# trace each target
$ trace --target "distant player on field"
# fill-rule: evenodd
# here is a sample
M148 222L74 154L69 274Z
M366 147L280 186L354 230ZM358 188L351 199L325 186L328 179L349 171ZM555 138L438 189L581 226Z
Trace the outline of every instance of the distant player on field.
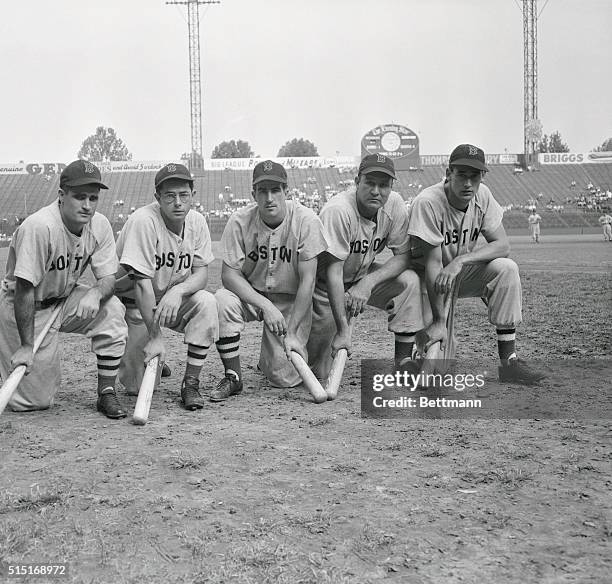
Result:
M540 234L540 230L541 216L537 213L535 209L532 209L528 218L528 222L530 233L533 243L539 243Z
M500 381L531 385L545 377L517 358L515 347L516 327L521 323L522 293L518 267L508 256L510 246L502 221L503 211L482 180L487 169L483 150L470 144L461 144L451 152L445 180L425 189L413 200L408 231L411 237L411 261L416 270L425 280L428 300L417 313L421 318L412 324L413 330L425 329L428 339L428 346L438 341L447 342L447 333L444 312L445 295L450 292L458 278L458 297L481 297L487 303L489 320L496 328L500 361L499 376ZM411 301L416 306L422 307L421 287L413 287ZM476 249L479 234L485 238L486 244Z
M98 372L97 389L97 409L109 418L121 418L127 416L115 395L115 382L127 335L123 306L113 294L117 261L112 228L107 218L96 212L100 191L108 187L102 183L99 169L89 161L77 160L68 165L61 173L57 200L26 218L15 233L10 246L5 275L0 292L0 372L4 380L16 366L25 365L28 370L8 405L15 411L45 410L52 405L60 384L60 356L58 344L58 332L78 333L88 336L97 359ZM33 350L35 336L49 318L55 304L64 299L62 311L34 357ZM89 265L97 282L92 287L76 283Z
M599 217L598 222L602 226L603 232L604 241L608 241L612 242L612 216L606 213Z
M317 266L317 257L327 246L320 220L313 211L291 200L287 200L287 175L283 165L267 160L256 165L253 171L253 196L255 203L236 211L229 219L222 236L223 261L222 272L223 288L218 289L215 295L219 310L219 339L217 346L225 371L225 376L210 396L211 401L221 401L242 391L243 383L239 349L240 336L246 322L257 320L264 322L259 363L259 367L273 386L292 387L300 384L301 380L294 366L288 359L289 352L294 351L306 358L305 348L310 330L312 298Z
M210 346L218 337L217 307L213 295L205 290L208 277L208 266L214 259L209 231L204 217L193 209L193 179L188 169L180 164L168 164L158 171L155 177L155 202L140 208L130 215L117 240L117 251L121 267L118 274L117 293L127 308L126 318L129 328L128 342L118 377L129 393L138 394L146 362L156 356L165 359L162 326L183 334L187 350L185 373L181 387L181 397L185 408L189 410L201 409L204 403L199 391L199 376Z

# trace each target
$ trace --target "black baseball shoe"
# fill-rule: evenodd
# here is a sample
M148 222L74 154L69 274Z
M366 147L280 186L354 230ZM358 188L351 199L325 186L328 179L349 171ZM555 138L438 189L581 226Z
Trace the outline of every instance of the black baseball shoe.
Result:
M515 357L508 360L507 365L500 365L498 369L499 381L504 382L526 385L535 385L547 377L545 374L534 370L527 365L525 361Z
M409 374L417 375L421 371L422 365L422 359L414 359L410 357L406 357L400 360L395 359L395 366L396 370L401 372L405 372Z
M184 406L188 410L202 409L204 406L204 401L199 392L199 378L192 376L185 376L182 382L181 391L181 396Z
M228 371L214 390L212 390L209 397L210 401L217 402L223 401L233 395L237 395L241 393L243 389L243 383L233 371Z
M123 409L116 395L114 387L108 387L100 390L97 401L97 410L102 413L107 417L111 419L117 419L124 418L128 415Z

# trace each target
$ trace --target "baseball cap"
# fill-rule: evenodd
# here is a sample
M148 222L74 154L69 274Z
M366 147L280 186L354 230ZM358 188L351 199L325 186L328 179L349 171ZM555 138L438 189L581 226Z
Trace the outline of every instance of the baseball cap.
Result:
M449 165L455 165L468 166L483 171L489 171L485 164L485 155L482 149L470 144L461 144L453 150L449 158Z
M257 164L253 170L253 178L252 182L253 186L264 181L269 181L287 184L287 174L285 168L280 164L270 160L266 160Z
M80 159L72 162L63 169L60 176L60 188L81 186L91 184L97 185L102 189L109 189L101 180L101 174L98 168L91 162Z
M160 169L156 174L154 183L156 190L165 181L169 179L175 178L183 180L193 185L193 178L186 166L176 163L169 163Z
M358 173L360 175L375 172L380 172L386 174L394 179L396 178L393 160L385 155L379 154L371 154L365 156L362 160L359 166Z

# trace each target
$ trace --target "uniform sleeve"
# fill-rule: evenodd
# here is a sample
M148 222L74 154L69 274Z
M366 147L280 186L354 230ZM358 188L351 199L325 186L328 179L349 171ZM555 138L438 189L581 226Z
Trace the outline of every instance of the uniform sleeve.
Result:
M193 266L198 267L207 266L215 260L212 250L212 244L209 229L206 221L203 216L199 215L196 227L199 231L197 240L198 244L194 251Z
M46 270L46 264L49 257L50 234L47 226L41 223L26 220L17 230L14 236L13 245L15 252L15 261L14 276L30 282L35 287L39 285L45 276Z
M157 234L154 222L151 217L134 214L128 220L125 224L119 236L121 243L118 242L118 246L121 251L119 262L126 267L128 273L135 271L147 279L151 279L155 276L156 263L155 263L157 243Z
M328 248L327 240L326 239L322 222L314 213L306 216L303 221L300 232L300 237L298 247L299 261L305 261L310 260L316 257Z
M393 213L391 227L387 243L387 247L392 250L395 255L406 253L409 248L409 239L408 230L409 214L405 204L399 195L393 206L392 211Z
M324 231L324 236L328 243L327 252L339 260L344 261L348 258L350 251L351 228L350 215L350 210L335 204L334 205L326 206L322 209L320 216Z
M223 258L223 262L233 269L241 270L244 264L245 258L245 245L240 222L236 220L236 215L231 215L223 232L221 240Z
M97 245L91 257L91 268L96 280L111 275L116 274L119 266L118 265L115 242L111 226L107 218L100 215L97 219L94 231L94 235L97 241Z
M489 235L499 228L503 218L503 211L501 207L493 197L487 187L488 204L484 214L481 231Z
M419 238L432 246L439 246L443 243L444 239L443 235L438 226L436 220L435 211L430 200L425 197L421 197L417 196L413 202L410 213L408 227L408 234Z

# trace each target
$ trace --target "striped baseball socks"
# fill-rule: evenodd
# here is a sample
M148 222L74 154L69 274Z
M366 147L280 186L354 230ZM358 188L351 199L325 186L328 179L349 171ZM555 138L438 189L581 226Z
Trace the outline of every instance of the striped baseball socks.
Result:
M185 377L190 376L194 377L198 380L204 362L209 350L209 347L204 347L192 344L188 344L186 369L184 375Z
M509 329L497 329L497 339L499 356L502 364L507 364L509 359L516 356L515 350L516 330L514 327Z
M97 368L98 376L97 385L98 393L110 387L114 389L121 359L121 357L108 356L102 355L96 355L97 361Z
M217 341L216 345L225 370L226 372L230 370L235 373L238 378L236 381L240 380L241 376L241 370L239 348L240 338L240 334L234 335L236 336L221 338Z

